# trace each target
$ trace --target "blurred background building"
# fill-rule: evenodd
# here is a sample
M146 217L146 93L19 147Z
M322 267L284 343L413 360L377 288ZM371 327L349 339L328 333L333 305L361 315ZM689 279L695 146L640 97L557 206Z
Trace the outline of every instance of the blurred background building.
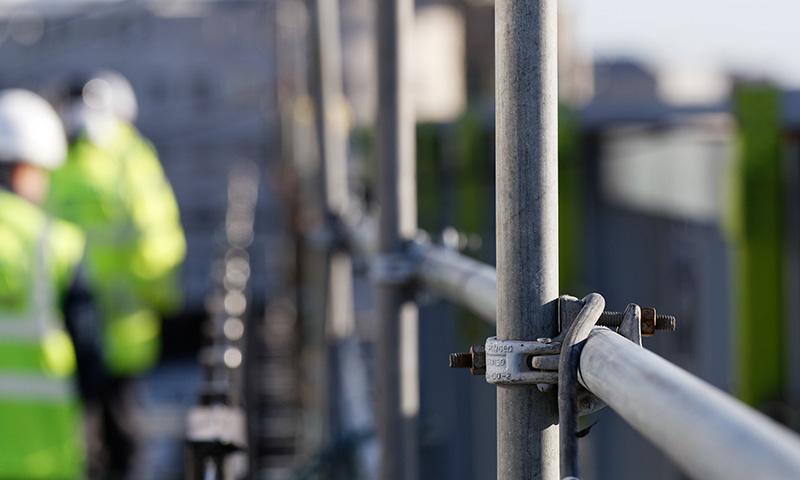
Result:
M227 171L235 160L247 158L265 163L275 149L276 133L274 43L269 4L249 2L159 2L151 6L144 2L105 2L81 4L77 2L70 8L24 8L3 19L4 41L0 50L5 66L0 81L3 87L24 86L46 92L61 87L61 82L103 66L117 70L129 80L136 91L140 109L137 126L156 146L167 174L174 184L189 242L189 255L184 274L188 311L202 312L204 291L207 287L209 267L208 257L214 246L214 234L225 216ZM261 217L259 242L267 241L272 223ZM267 274L262 271L256 273L257 291L264 293ZM267 208L271 197L262 195L262 205Z

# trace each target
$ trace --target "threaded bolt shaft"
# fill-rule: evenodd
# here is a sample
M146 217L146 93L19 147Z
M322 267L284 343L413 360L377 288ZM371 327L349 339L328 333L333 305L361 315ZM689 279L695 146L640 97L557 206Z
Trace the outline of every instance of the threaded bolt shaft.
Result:
M601 326L612 327L618 327L621 325L624 315L622 312L605 311L601 315L600 319L597 324ZM665 315L657 314L655 320L655 329L661 331L674 331L676 328L676 318L671 315Z
M453 353L449 355L449 368L472 368L473 364L472 355L471 353Z
M676 318L671 315L657 315L656 320L656 330L665 331L676 331Z

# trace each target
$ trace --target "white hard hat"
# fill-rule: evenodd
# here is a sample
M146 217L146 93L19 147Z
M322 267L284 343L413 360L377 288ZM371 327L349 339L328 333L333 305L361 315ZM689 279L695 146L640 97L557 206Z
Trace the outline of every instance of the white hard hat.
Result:
M116 71L105 69L92 71L89 75L81 74L71 80L65 92L65 97L60 105L59 110L66 132L70 139L77 137L81 132L89 132L89 136L105 137L102 131L111 125L115 125L117 118L132 124L136 120L138 113L138 105L134 91L127 79Z
M60 119L48 102L38 95L30 91L19 89L0 90L0 163L21 162L28 163L50 169L56 168L63 164L66 156L67 148L64 130Z
M136 120L138 113L138 106L134 90L126 78L117 72L105 69L95 72L83 87L83 101L92 109L107 111L117 117L131 123Z

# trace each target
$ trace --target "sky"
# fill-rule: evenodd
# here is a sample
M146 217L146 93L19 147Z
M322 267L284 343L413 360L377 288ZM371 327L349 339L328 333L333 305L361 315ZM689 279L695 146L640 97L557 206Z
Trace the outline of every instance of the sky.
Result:
M624 56L642 59L671 74L678 87L683 82L688 89L695 82L695 88L714 88L712 76L726 72L744 73L749 76L766 77L787 88L800 89L800 0L560 0L561 8L570 13L577 41L583 51L602 58Z

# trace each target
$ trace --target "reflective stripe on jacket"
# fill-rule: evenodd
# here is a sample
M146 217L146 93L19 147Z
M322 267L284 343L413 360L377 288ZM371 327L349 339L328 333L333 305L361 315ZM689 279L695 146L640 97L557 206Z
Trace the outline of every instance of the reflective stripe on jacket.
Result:
M0 324L0 479L76 479L84 477L85 457L80 406L78 400L75 376L76 361L72 342L65 331L59 308L60 299L72 280L84 249L83 236L77 228L59 221L51 220L37 207L18 196L0 189Z

